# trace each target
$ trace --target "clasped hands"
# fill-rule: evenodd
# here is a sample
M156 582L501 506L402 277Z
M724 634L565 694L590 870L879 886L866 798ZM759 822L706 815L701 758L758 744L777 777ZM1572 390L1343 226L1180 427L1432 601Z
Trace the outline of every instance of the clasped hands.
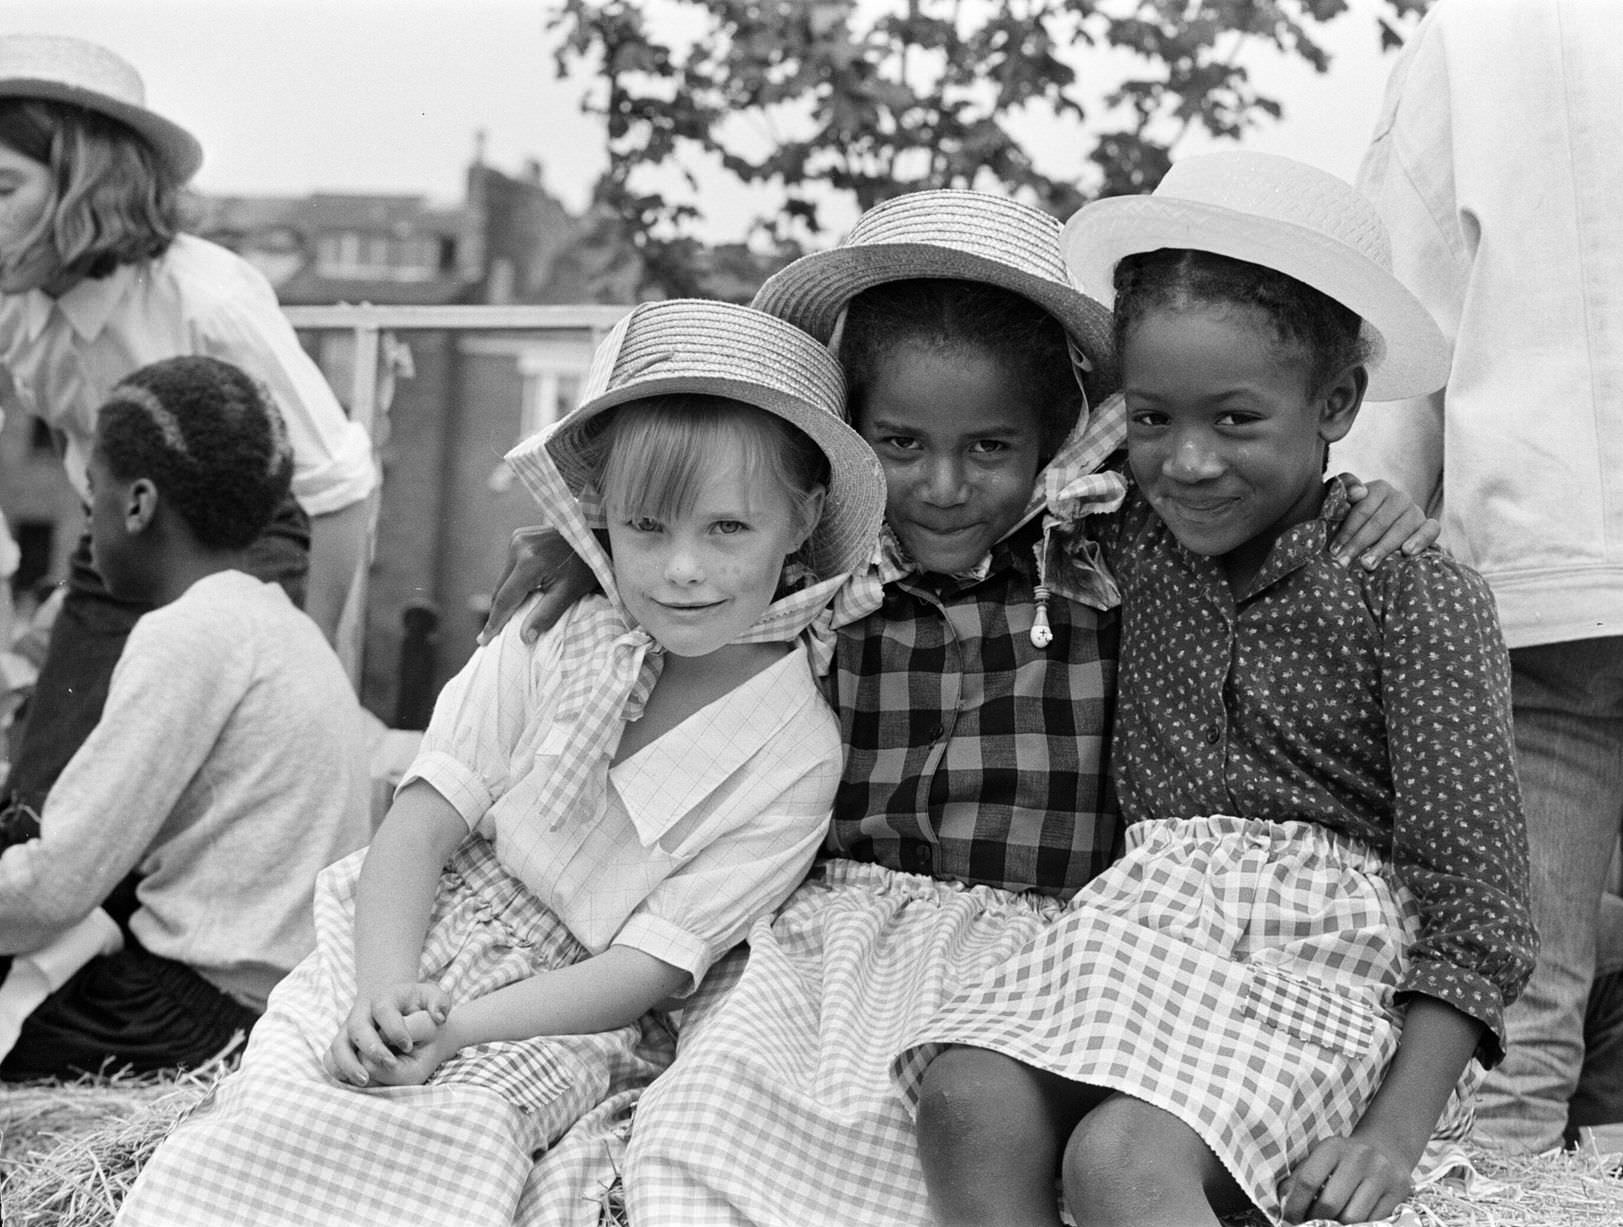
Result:
M450 995L437 984L429 982L405 982L385 987L369 997L359 994L323 1059L324 1069L341 1083L353 1087L422 1085L459 1047L448 1027L451 1006Z

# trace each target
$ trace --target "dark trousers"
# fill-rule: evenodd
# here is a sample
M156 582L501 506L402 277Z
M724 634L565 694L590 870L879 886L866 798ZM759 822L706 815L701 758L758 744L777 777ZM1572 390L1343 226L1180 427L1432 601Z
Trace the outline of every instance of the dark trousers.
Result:
M146 952L126 931L126 948L116 954L94 958L36 1009L23 1025L16 1044L0 1065L0 1080L13 1081L125 1070L140 1073L198 1067L220 1051L238 1032L247 1033L258 1019L257 1013L224 994L187 965ZM10 958L0 959L0 975L9 968Z

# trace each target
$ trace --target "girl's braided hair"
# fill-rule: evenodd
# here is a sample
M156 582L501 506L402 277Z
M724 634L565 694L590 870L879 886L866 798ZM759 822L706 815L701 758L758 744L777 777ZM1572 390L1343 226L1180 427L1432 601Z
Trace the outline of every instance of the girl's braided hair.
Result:
M1115 267L1114 337L1118 354L1134 326L1151 310L1204 304L1250 308L1267 317L1277 345L1301 350L1308 360L1309 388L1316 392L1348 367L1367 362L1370 348L1361 333L1361 317L1327 295L1284 273L1256 264L1200 250L1167 248L1125 256Z
M258 538L289 491L293 462L284 422L265 391L236 366L210 357L185 356L162 360L139 369L117 384L99 412L95 447L113 475L124 482L144 477L155 484L163 501L180 515L202 546L214 549L242 549Z
M913 344L944 355L976 350L995 360L1010 382L1010 393L1037 408L1041 427L1040 456L1044 462L1051 458L1076 422L1084 401L1074 374L1066 334L1058 320L1033 301L1001 287L973 281L931 278L890 281L864 290L850 300L839 345L839 357L847 378L850 417L860 422L868 394L886 358L901 345Z
M126 125L90 109L63 102L22 98L0 99L0 144L49 169L53 196L33 236L33 243L50 242L62 271L71 280L107 276L121 264L136 263L163 254L181 228L182 183L142 136Z

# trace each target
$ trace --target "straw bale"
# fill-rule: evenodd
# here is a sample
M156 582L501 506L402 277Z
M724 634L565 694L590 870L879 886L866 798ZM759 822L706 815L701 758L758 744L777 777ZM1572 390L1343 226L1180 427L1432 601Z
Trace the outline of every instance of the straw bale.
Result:
M0 1220L8 1227L109 1227L141 1164L173 1126L205 1094L227 1067L218 1062L177 1078L88 1079L78 1083L0 1087ZM1514 1158L1473 1150L1475 1173L1468 1181L1448 1180L1419 1191L1392 1222L1393 1227L1623 1227L1623 1156L1578 1153ZM601 1227L626 1227L618 1183L602 1195ZM1232 1222L1231 1227L1260 1227L1262 1219Z
M204 1066L173 1076L116 1074L83 1078L73 1082L51 1081L0 1086L0 1221L8 1227L108 1227L146 1158L179 1120L230 1067L230 1049Z

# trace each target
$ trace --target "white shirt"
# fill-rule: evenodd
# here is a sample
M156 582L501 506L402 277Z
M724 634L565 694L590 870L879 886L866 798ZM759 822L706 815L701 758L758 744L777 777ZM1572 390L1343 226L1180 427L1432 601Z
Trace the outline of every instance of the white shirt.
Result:
M600 812L577 814L554 830L536 819L536 795L548 787L547 734L551 730L570 625L585 601L530 646L521 640L518 616L442 690L419 755L401 782L423 779L449 801L469 825L493 841L498 856L593 954L616 944L634 947L687 971L696 985L713 961L745 937L751 922L782 904L807 871L825 832L842 769L838 722L817 688L805 648L797 643L783 658L609 770Z
M231 362L268 387L287 424L295 465L292 492L311 516L338 510L364 498L377 483L366 430L347 419L317 366L302 349L267 280L249 264L226 249L183 233L155 260L121 266L106 278L82 280L56 300L39 291L0 297L0 363L9 373L22 406L63 434L67 475L82 497L88 498L85 475L98 410L117 381L150 362L181 355L205 355Z
M1390 228L1395 272L1426 305L1455 345L1447 392L1414 401L1365 406L1347 439L1334 448L1333 463L1362 477L1391 479L1442 521L1444 546L1485 576L1495 593L1506 640L1513 647L1623 634L1623 225L1623 3L1618 0L1440 0L1419 26L1393 71L1382 115L1358 180Z
M222 991L259 1010L276 981L313 947L312 899L315 876L328 863L364 844L369 834L368 753L360 711L346 673L314 623L292 605L282 588L233 570L197 580L180 598L143 616L133 629L114 672L102 718L64 770L45 801L41 837L0 854L0 934L19 922L64 930L87 914L133 867L143 874L131 929L146 950L191 966Z

